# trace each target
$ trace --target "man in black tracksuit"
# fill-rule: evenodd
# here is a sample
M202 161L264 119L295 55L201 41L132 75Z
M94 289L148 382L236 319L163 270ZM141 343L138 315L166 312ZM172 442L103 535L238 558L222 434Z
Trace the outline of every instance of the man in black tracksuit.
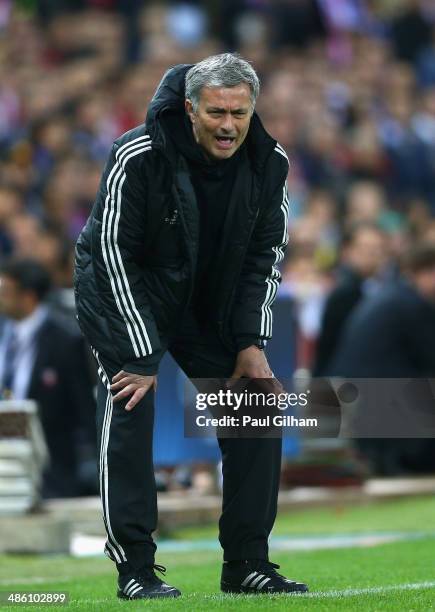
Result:
M282 260L287 240L288 202L286 183L289 162L283 149L267 134L253 108L260 84L250 64L230 53L207 58L194 66L179 65L166 72L148 109L146 123L125 134L115 142L101 182L94 208L77 244L75 285L78 319L99 363L101 380L98 395L97 421L100 449L100 486L107 537L105 551L118 568L118 596L129 599L176 596L181 592L163 583L155 574L153 534L158 519L152 457L153 406L159 361L168 349L189 378L269 378L273 377L262 349L272 333L272 306L280 279L277 264ZM221 587L224 591L261 593L307 591L306 586L280 576L268 559L268 538L276 516L282 440L269 438L249 439L219 438L223 461L223 508L218 531L224 554Z

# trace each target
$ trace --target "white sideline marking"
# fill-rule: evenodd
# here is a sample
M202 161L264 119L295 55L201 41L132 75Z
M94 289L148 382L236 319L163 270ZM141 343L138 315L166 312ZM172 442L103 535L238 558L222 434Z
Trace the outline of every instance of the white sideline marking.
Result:
M422 589L426 589L435 587L435 581L424 581L426 582L414 583L408 583L375 587L349 589L314 592L306 594L307 597L314 598L350 597L363 595L378 594L396 591L417 590Z
M13 578L7 579L0 579L0 586L6 586L14 584L20 584L24 585L31 584L47 583L54 582L67 582L73 579L72 577L44 576L46 577L38 576L32 577Z

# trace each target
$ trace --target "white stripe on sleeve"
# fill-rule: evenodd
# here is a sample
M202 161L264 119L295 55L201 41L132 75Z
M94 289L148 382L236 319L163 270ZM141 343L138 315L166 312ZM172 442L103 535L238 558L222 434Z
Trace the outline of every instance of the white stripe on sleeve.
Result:
M265 280L267 287L265 298L261 307L261 316L260 335L270 337L272 334L273 316L271 308L277 292L281 275L276 265L284 259L284 250L288 242L288 226L289 206L287 184L285 183L283 187L282 202L280 207L283 217L283 231L281 241L277 246L272 247L275 256L270 275Z
M102 253L117 307L124 320L131 343L136 357L146 356L152 353L152 348L144 322L136 306L130 287L118 243L119 222L122 208L122 189L126 178L125 167L128 161L133 157L151 149L151 141L149 136L142 136L120 147L115 155L116 161L107 179L107 194L103 216L101 239Z

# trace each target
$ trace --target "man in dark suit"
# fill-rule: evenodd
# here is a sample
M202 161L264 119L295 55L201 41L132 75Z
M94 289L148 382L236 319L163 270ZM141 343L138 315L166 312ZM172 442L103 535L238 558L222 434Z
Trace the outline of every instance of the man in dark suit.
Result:
M343 327L353 310L363 297L377 288L376 278L385 262L385 254L386 241L384 233L377 225L370 223L361 223L353 227L344 237L342 245L342 260L343 266L340 271L337 284L328 297L323 314L320 334L317 342L316 357L313 369L313 376L329 376L330 361L338 344Z
M42 493L44 497L67 497L83 493L79 470L82 461L88 459L94 462L96 444L95 421L95 404L91 371L86 366L87 361L84 343L80 335L50 312L44 301L50 289L50 278L48 272L34 260L17 260L5 263L0 269L0 312L5 318L0 340L0 377L3 399L34 399L38 405L39 413L49 452L50 462L44 473Z
M347 321L330 367L331 375L350 378L385 379L429 379L435 377L435 246L431 244L421 244L410 249L403 261L403 277L398 282L387 285L376 296L366 298L355 309ZM377 472L393 475L408 470L418 471L435 468L435 439L426 439L363 438L358 441L358 445L371 461ZM419 400L415 396L415 410L419 408Z

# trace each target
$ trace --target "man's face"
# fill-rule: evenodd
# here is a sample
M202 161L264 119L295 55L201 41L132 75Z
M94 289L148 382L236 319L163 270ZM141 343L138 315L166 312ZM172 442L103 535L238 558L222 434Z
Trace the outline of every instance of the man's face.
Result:
M185 105L186 110L192 122L193 130L196 141L212 159L219 160L230 158L244 142L248 131L252 113L251 94L249 85L245 83L232 87L202 87L198 108L194 111L190 100L186 100Z
M363 277L366 278L376 275L385 263L386 259L385 248L386 250L386 241L383 235L379 232L366 228L368 229L361 229L357 234L348 249L347 258L348 263Z
M0 313L9 318L17 320L21 319L24 315L23 310L23 293L20 289L17 282L13 279L5 275L0 275Z
M435 266L432 266L415 273L413 278L414 284L421 295L430 302L435 303Z

